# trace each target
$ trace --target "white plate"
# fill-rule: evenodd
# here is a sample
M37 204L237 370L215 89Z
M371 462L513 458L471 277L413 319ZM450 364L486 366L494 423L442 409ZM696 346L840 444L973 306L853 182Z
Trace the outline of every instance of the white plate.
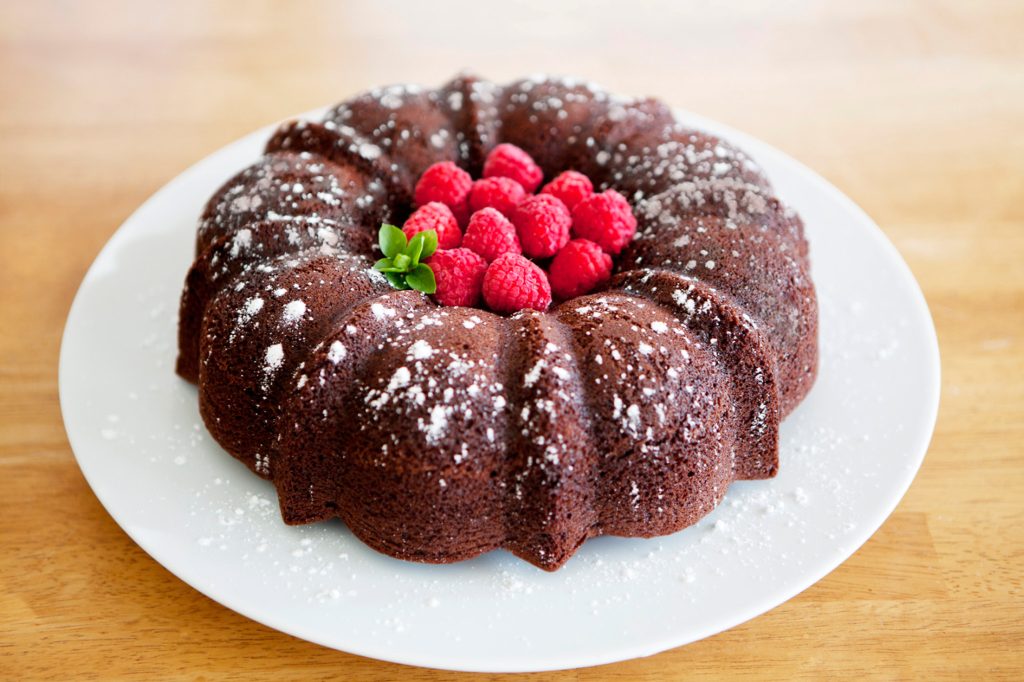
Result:
M229 608L276 629L330 647L385 660L430 667L478 671L533 671L586 666L648 655L707 637L765 612L815 583L849 556L884 522L909 486L926 452L938 408L940 366L936 336L924 298L905 263L871 220L844 195L808 169L764 143L697 116L681 113L680 118L740 144L762 164L782 197L799 210L806 222L821 310L821 368L815 389L782 428L781 472L774 480L733 484L720 508L695 526L672 536L652 540L608 538L590 540L562 570L549 575L501 551L456 565L434 566L401 562L368 550L339 521L292 529L280 521L274 489L223 452L210 438L198 415L196 390L173 373L179 293L192 256L196 219L206 199L227 177L257 159L271 128L254 133L199 162L160 190L130 217L101 252L82 283L66 324L60 360L60 397L68 437L87 480L109 513L140 546L182 580Z

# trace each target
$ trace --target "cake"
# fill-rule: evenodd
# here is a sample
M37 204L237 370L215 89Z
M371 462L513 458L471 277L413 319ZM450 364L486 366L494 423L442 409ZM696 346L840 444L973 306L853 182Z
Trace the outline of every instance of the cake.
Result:
M801 219L774 196L768 178L746 154L715 136L685 127L659 100L615 97L584 81L539 76L503 86L466 75L436 89L399 85L363 93L330 109L320 121L289 121L272 134L263 157L224 184L209 201L199 221L195 260L187 275L180 308L178 374L197 385L200 413L210 433L225 450L276 487L285 523L302 524L339 517L367 545L394 558L454 563L501 547L545 570L557 570L590 536L652 536L677 532L711 512L734 480L771 478L778 470L779 425L811 389L817 367L817 306ZM450 161L478 177L488 152L501 143L515 144L534 158L547 180L570 168L627 197L638 222L636 236L616 258L613 277L601 290L555 303L549 310L499 314L472 307L442 307L420 291L394 289L374 268L377 230L383 221L399 224L412 212L416 180L430 165Z

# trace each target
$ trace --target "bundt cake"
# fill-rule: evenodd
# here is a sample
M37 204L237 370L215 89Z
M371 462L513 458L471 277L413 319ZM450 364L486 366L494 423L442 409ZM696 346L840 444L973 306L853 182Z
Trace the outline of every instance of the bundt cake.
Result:
M401 85L367 92L330 109L321 121L286 122L270 138L263 157L219 188L200 217L195 260L187 276L180 309L178 374L197 385L202 418L218 444L276 487L285 523L302 524L339 516L364 543L395 558L450 563L502 547L545 570L558 569L587 538L603 534L648 537L679 531L713 510L733 480L771 478L778 469L778 424L809 392L817 366L817 306L801 219L776 198L764 173L742 151L711 135L684 127L658 100L618 98L582 81L543 77L502 85L464 75L436 90ZM479 177L488 152L503 142L516 145L535 159L547 180L570 168L627 197L639 226L615 262L613 278L598 291L559 302L546 311L525 310L503 315L472 307L443 307L420 291L396 289L375 269L377 230L383 221L400 224L413 211L416 180L432 164L449 161Z

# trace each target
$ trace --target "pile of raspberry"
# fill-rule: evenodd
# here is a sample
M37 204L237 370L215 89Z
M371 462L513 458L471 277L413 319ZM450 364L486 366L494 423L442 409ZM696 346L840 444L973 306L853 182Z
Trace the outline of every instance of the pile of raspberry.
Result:
M633 239L637 222L626 199L614 189L595 194L591 179L577 171L565 171L540 188L544 172L525 151L511 144L500 144L491 151L484 162L482 179L475 180L452 162L435 163L421 175L414 190L417 208L401 228L409 239L423 230L436 230L439 248L427 262L435 274L437 303L452 306L479 306L481 298L490 310L503 313L524 309L547 310L554 298L564 300L588 293L610 279L613 258Z

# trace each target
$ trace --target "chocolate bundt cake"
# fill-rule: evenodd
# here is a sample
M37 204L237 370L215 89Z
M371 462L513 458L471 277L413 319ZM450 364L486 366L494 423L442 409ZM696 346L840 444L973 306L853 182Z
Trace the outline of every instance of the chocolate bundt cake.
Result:
M200 412L211 434L229 453L276 486L285 522L297 525L339 516L367 545L397 558L450 563L501 547L546 570L559 568L587 538L603 534L648 537L679 531L713 510L733 480L770 478L777 472L779 422L804 398L814 381L817 362L817 306L801 219L774 196L769 182L749 157L720 138L682 126L659 100L616 98L583 81L537 77L503 86L465 75L436 90L401 85L364 93L331 109L320 122L296 121L282 125L268 142L264 156L218 189L200 217L195 260L187 276L180 312L178 374L198 385ZM377 229L383 221L399 223L412 212L415 181L430 165L448 160L478 176L489 150L509 142L531 154L548 179L569 168L582 172L600 189L613 188L627 197L639 224L636 236L617 258L612 280L600 291L560 302L546 312L524 310L505 316L475 308L441 306L419 291L397 290L375 269Z

